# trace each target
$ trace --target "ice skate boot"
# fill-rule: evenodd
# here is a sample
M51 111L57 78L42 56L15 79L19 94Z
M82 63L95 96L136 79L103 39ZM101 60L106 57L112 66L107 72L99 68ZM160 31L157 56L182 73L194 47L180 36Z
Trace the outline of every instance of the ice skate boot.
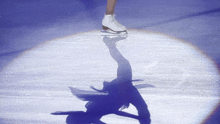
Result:
M115 18L115 14L108 14L110 15L105 15L102 21L102 28L106 31L112 33L119 33L126 32L126 27L119 23Z

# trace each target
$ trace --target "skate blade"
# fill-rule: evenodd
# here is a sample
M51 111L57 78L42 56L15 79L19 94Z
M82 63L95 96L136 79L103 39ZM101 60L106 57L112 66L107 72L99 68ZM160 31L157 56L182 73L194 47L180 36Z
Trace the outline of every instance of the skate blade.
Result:
M107 27L103 26L102 25L103 31L101 32L106 33L112 34L121 35L128 34L126 30L124 31L114 31L111 29Z
M113 33L115 32L111 33L113 32L109 32L105 30L103 31L101 31L101 35L100 36L104 37L108 36L106 37L113 37L111 38L116 37L122 37L127 38L128 36L126 32L118 33Z

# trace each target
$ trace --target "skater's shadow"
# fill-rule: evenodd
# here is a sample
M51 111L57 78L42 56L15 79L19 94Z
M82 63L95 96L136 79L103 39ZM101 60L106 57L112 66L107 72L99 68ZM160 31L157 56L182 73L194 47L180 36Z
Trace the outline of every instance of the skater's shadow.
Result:
M116 46L116 41L124 40L128 37L124 36L115 36L111 37L107 36L103 36L103 41L106 45L109 50L111 57L117 62L118 66L117 71L117 75L115 79L109 82L105 81L103 83L103 89L97 89L92 86L90 87L95 91L89 92L82 90L76 88L70 87L72 94L78 98L84 101L88 101L85 106L87 110L85 112L81 111L63 112L52 113L58 115L68 115L66 122L68 124L88 124L92 123L99 124L105 124L100 120L104 115L111 114L115 114L121 116L137 119L141 123L150 124L150 114L147 105L141 96L137 89L137 88L154 87L153 85L144 84L133 86L132 81L143 81L141 80L132 80L132 71L131 66L128 60L124 58L124 57L119 51ZM121 111L125 108L128 108L130 103L134 105L138 111L138 115L131 114Z

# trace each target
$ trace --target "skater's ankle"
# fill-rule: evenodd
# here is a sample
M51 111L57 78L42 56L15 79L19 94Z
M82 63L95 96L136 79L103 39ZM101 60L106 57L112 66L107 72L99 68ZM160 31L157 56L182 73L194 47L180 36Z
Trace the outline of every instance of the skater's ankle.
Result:
M113 12L106 12L105 15L113 15L115 13Z

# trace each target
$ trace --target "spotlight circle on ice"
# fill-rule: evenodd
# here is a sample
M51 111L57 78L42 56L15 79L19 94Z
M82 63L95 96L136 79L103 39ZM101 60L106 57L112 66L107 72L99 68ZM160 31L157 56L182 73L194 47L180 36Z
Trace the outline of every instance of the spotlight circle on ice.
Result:
M165 124L176 123L182 124L191 123L202 123L215 109L219 102L219 87L218 83L220 78L218 70L214 62L207 56L194 46L184 41L162 34L149 31L134 30L130 29L125 39L116 43L117 48L130 63L132 68L133 79L140 79L144 81L132 82L135 84L147 84L152 85L156 88L143 88L139 90L149 107L152 123L161 123ZM110 56L107 48L103 42L102 32L98 31L91 31L77 34L48 41L38 46L23 53L9 64L0 72L1 82L1 91L6 93L5 97L12 96L25 98L46 97L52 98L61 97L68 97L68 99L74 99L69 93L68 86L74 86L86 90L90 90L89 86L101 88L103 81L110 81L116 77L117 65ZM103 122L112 123L122 122L119 118L111 115L102 118ZM135 113L136 109L132 108L126 110L130 113ZM46 106L41 106L39 112L49 108ZM71 107L75 105L73 103L65 106ZM28 117L19 116L19 119L24 119ZM0 110L5 111L7 117L7 110L2 108ZM5 107L7 102L2 102ZM118 37L116 34L110 37ZM27 110L32 108L27 106Z

